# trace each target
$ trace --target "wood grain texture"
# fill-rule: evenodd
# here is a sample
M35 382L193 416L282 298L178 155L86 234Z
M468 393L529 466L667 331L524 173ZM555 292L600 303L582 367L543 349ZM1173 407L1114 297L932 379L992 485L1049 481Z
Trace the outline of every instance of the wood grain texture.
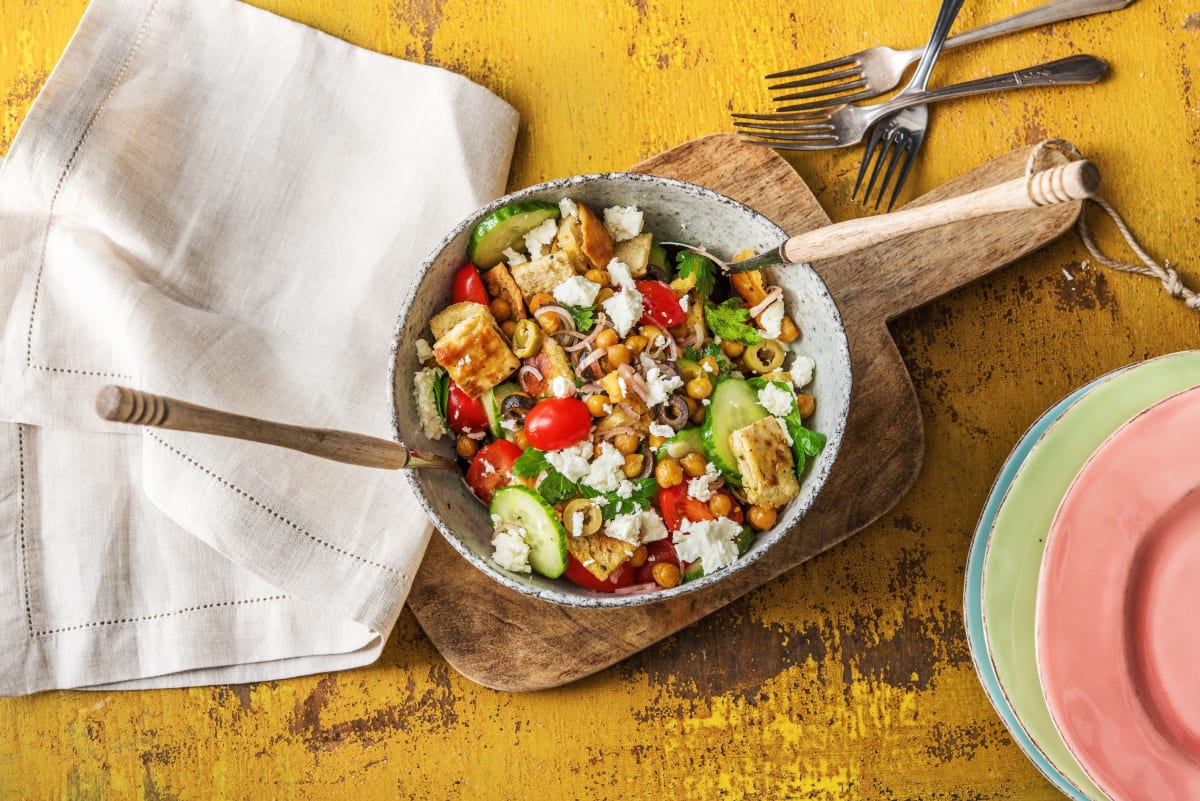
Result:
M895 256L872 273L848 276L843 291L879 286L929 300L874 330L881 347L893 341L911 376L922 427L904 439L923 441L925 457L916 480L890 511L851 538L597 675L545 692L504 694L478 686L451 669L406 611L378 663L359 670L250 685L123 693L60 692L0 701L0 799L250 799L486 801L561 800L761 798L817 801L1063 801L1013 743L979 687L962 632L963 567L974 526L997 470L1026 427L1071 389L1130 361L1198 346L1200 322L1153 281L1104 269L1069 235L941 298L932 286L888 284ZM867 0L622 0L590 5L538 0L251 0L260 6L372 50L454 70L491 89L519 109L521 125L509 189L581 172L617 170L700 136L730 129L729 112L768 110L764 75L881 43L917 47L927 39L937 0L904 7ZM1193 287L1200 285L1200 84L1196 80L1200 11L1182 0L1137 0L1127 9L945 53L933 77L938 84L967 80L1079 52L1100 55L1114 67L1097 86L1022 92L943 104L934 113L924 151L900 199L924 195L990 158L1054 135L1073 141L1104 173L1103 195L1120 209L1154 257L1168 260ZM5 151L86 6L85 0L0 0L1 153ZM867 214L851 197L861 147L786 157L834 221ZM1042 0L980 0L963 6L957 31L1040 5ZM859 384L864 403L903 394L895 387ZM1110 227L1099 225L1102 245L1123 252Z
M839 305L849 341L854 375L850 417L837 463L809 513L772 553L707 590L631 609L582 609L553 606L497 586L439 538L430 545L408 600L423 629L450 664L473 681L498 690L523 691L551 688L590 675L669 635L850 536L885 513L911 485L919 471L923 449L920 414L906 370L886 329L887 320L933 295L944 294L994 270L1061 235L1080 214L1078 201L956 223L949 230L927 228L815 265ZM732 135L716 135L692 142L638 165L634 170L697 182L758 209L791 234L822 223L823 212L797 174L774 152L741 143ZM952 182L927 207L953 196L1001 185L1024 192L1008 180L1023 174L1027 153L1024 149L998 159ZM886 282L871 278L887 272Z

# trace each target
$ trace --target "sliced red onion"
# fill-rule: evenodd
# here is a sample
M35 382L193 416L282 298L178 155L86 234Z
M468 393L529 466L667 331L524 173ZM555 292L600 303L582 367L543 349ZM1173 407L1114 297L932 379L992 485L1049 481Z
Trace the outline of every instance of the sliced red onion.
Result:
M615 589L612 594L622 596L647 594L658 591L661 587L655 582L631 585Z
M578 371L582 372L592 365L598 362L606 353L605 349L597 348L581 359L578 365Z
M640 416L636 410L634 410L632 406L623 402L619 402L616 406L631 417L638 420Z
M589 382L579 388L579 392L582 394L590 394L602 392L604 391L603 386L597 382Z
M556 314L562 321L566 328L573 331L577 330L574 319L566 309L556 304L551 304L547 303L539 307L535 315L540 314L544 311L549 311Z
M518 381L524 390L531 394L535 393L533 387L538 386L545 381L543 374L536 368L530 365L524 365L518 371ZM537 382L536 385L530 382Z
M645 379L641 376L628 364L623 364L618 367L618 374L626 383L640 398L644 402L648 401L650 391Z
M778 286L773 286L767 293L766 297L759 303L749 309L749 313L751 317L756 317L770 305L774 301L782 297L782 289Z
M615 426L601 434L601 440L607 440L611 439L621 434L632 434L637 435L637 430L632 426Z
M579 342L564 349L569 353L573 353L591 345L597 336L600 330L598 326L593 328L592 332L585 337ZM574 332L579 336L584 337L578 332Z

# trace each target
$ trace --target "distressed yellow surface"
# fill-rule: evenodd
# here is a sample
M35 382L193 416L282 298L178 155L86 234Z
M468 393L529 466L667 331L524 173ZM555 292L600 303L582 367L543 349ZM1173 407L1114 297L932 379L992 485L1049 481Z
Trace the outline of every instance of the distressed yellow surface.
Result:
M1083 265L1087 253L1071 236L993 276L899 320L893 326L926 414L926 465L916 486L892 512L860 535L670 639L592 678L555 691L511 696L476 687L449 668L406 613L379 663L363 670L250 686L128 693L61 692L0 701L0 798L305 799L563 799L758 798L982 801L1060 798L1014 745L977 684L962 632L962 579L971 533L995 473L1020 434L1042 411L1075 386L1128 361L1197 346L1200 317L1165 297L1154 281ZM523 114L511 187L573 173L624 167L684 140L727 129L730 109L764 109L767 98L760 74L830 57L881 41L907 46L924 41L936 4L813 0L633 0L595 4L537 0L260 0L260 5L366 47L455 69L495 90ZM1093 52L1114 64L1102 85L963 101L940 109L905 197L925 191L999 153L1055 134L1075 141L1103 170L1106 195L1124 212L1151 252L1176 264L1192 286L1200 287L1198 212L1200 102L1191 72L1200 67L1200 18L1194 5L1176 0L1140 0L1125 11L948 54L935 77L938 82L965 79L1079 52ZM74 28L85 4L68 0L0 0L0 152L4 152ZM835 220L862 213L848 201L860 149L790 158ZM960 28L1034 5L1028 0L978 0L964 8Z

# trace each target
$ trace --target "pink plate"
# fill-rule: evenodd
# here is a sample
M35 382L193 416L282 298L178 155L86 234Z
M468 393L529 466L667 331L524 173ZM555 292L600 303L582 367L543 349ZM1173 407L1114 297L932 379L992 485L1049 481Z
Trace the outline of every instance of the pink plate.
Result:
M1083 467L1063 500L1050 531L1041 568L1037 601L1037 660L1048 707L1068 746L1096 784L1116 801L1195 801L1200 798L1200 390L1197 386L1145 410L1111 436Z

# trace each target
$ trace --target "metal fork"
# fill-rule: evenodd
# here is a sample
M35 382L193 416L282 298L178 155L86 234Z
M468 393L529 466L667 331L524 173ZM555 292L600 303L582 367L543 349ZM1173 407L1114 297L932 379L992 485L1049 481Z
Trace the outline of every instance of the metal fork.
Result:
M774 91L807 87L805 91L781 95L774 98L775 104L796 100L806 101L798 104L779 107L780 112L809 110L833 104L857 102L877 97L898 86L906 69L921 57L924 48L900 50L880 46L818 64L766 75L766 81L801 76L806 77L769 86L769 90ZM945 41L944 48L951 49L1000 36L1075 18L1121 9L1131 4L1134 0L1054 0L1012 16L950 37Z
M1093 56L1077 55L1003 74L951 85L866 107L845 104L815 111L767 114L736 114L734 124L744 136L757 138L743 140L751 143L786 150L812 151L850 146L862 141L868 128L882 118L898 110L927 103L997 91L1044 86L1095 83L1107 72L1107 63Z
M872 131L851 196L855 197L870 164L875 162L863 199L864 205L868 202L882 166L889 158L887 170L876 197L875 206L877 210L898 163L902 167L894 185L888 208L890 210L924 140L929 120L928 105L923 104L898 111L882 118ZM929 77L951 27L965 0L942 0L933 31L910 82L896 97L903 98L926 91Z

